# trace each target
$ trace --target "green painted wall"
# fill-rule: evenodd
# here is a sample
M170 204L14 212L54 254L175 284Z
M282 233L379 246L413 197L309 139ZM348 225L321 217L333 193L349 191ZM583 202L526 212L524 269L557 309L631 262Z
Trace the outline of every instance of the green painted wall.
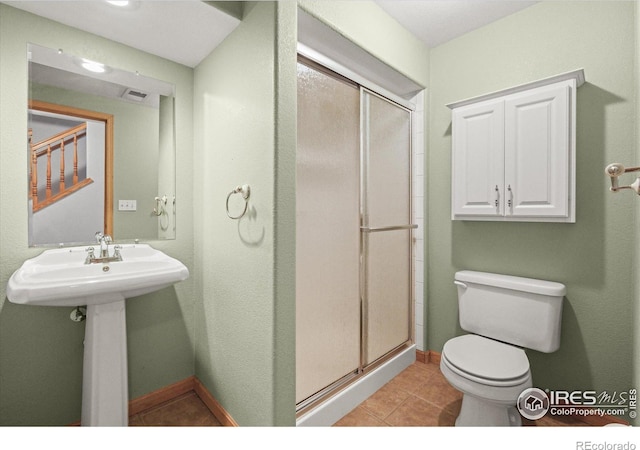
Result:
M293 171L295 152L295 85L291 85L290 61L295 60L290 48L295 39L295 5L258 2L245 5L243 21L234 32L195 69L196 190L196 258L199 268L199 298L197 320L196 373L214 396L240 425L290 425L294 423L294 398L291 389L295 382L292 359L294 355L294 305L295 285L292 280L295 206ZM247 214L240 220L229 219L225 211L225 200L231 190L244 183L250 184L251 194ZM242 211L243 204L240 195L234 195L229 203L233 216Z
M10 276L26 259L39 254L41 250L27 248L27 188L26 177L28 164L25 140L27 125L26 109L28 94L26 49L29 42L78 54L127 70L175 83L176 87L177 195L180 207L176 240L151 242L154 246L183 261L193 273L193 142L192 138L193 96L193 70L168 61L0 4L0 206L0 362L0 425L64 425L80 419L84 323L78 324L69 320L70 308L52 308L15 305L6 300L5 287ZM194 280L190 279L173 287L127 302L130 398L134 398L192 375L194 368Z
M563 282L568 290L564 304L561 349L551 355L528 351L535 387L556 389L626 390L632 387L632 372L639 356L633 346L636 268L634 269L637 197L626 192L615 195L608 191L609 179L604 176L604 167L612 161L632 165L636 158L636 88L639 78L633 62L636 56L634 2L542 2L431 50L428 182L428 348L439 351L448 339L462 332L458 326L456 292L452 282L455 270L468 269L517 275ZM584 67L587 82L577 92L577 222L573 224L463 222L450 220L450 184L451 112L444 104L568 71Z

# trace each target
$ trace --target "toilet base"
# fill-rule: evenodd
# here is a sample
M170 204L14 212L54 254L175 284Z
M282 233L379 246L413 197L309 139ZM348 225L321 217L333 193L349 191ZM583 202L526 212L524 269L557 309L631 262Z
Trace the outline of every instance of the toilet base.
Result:
M461 410L455 422L455 426L521 426L522 423L520 415L515 407L502 404L494 403L464 393L462 403Z

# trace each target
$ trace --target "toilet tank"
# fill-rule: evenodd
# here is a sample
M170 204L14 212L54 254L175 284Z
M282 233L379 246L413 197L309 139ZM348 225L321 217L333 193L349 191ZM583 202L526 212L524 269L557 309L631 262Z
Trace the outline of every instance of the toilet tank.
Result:
M455 274L459 303L459 318L461 327L466 331L501 341L547 353L553 352L559 349L563 298L567 289L562 283L490 273L470 271L460 271Z

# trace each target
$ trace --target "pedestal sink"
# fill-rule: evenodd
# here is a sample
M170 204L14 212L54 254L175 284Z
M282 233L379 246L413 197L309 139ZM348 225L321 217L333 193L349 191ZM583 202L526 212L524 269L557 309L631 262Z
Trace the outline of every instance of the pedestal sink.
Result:
M86 264L86 247L59 248L45 251L37 257L27 260L11 277L7 286L7 298L13 303L29 305L54 306L87 306L83 369L82 414L81 422L83 426L126 426L128 422L128 398L125 299L156 291L188 278L189 271L181 262L146 244L124 244L120 250L122 261Z

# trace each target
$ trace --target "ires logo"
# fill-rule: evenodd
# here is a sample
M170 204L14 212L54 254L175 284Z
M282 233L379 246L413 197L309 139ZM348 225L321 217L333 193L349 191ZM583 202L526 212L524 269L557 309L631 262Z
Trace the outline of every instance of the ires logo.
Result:
M522 416L531 420L536 420L542 417L548 412L552 415L593 416L623 416L627 415L631 418L636 418L637 394L637 389L630 389L626 391L610 391L579 390L573 391L557 390L553 391L547 390L543 391L536 388L530 388L523 391L518 398L517 407Z
M527 388L519 396L516 404L517 408L522 416L530 420L536 420L541 418L548 412L550 405L549 398L545 392L537 388Z
M565 405L586 406L593 406L600 405L615 406L626 405L633 395L633 402L635 407L635 389L630 389L632 390L619 392L615 391L611 394L606 391L599 393L595 391L549 391L548 394L551 404L555 406Z

